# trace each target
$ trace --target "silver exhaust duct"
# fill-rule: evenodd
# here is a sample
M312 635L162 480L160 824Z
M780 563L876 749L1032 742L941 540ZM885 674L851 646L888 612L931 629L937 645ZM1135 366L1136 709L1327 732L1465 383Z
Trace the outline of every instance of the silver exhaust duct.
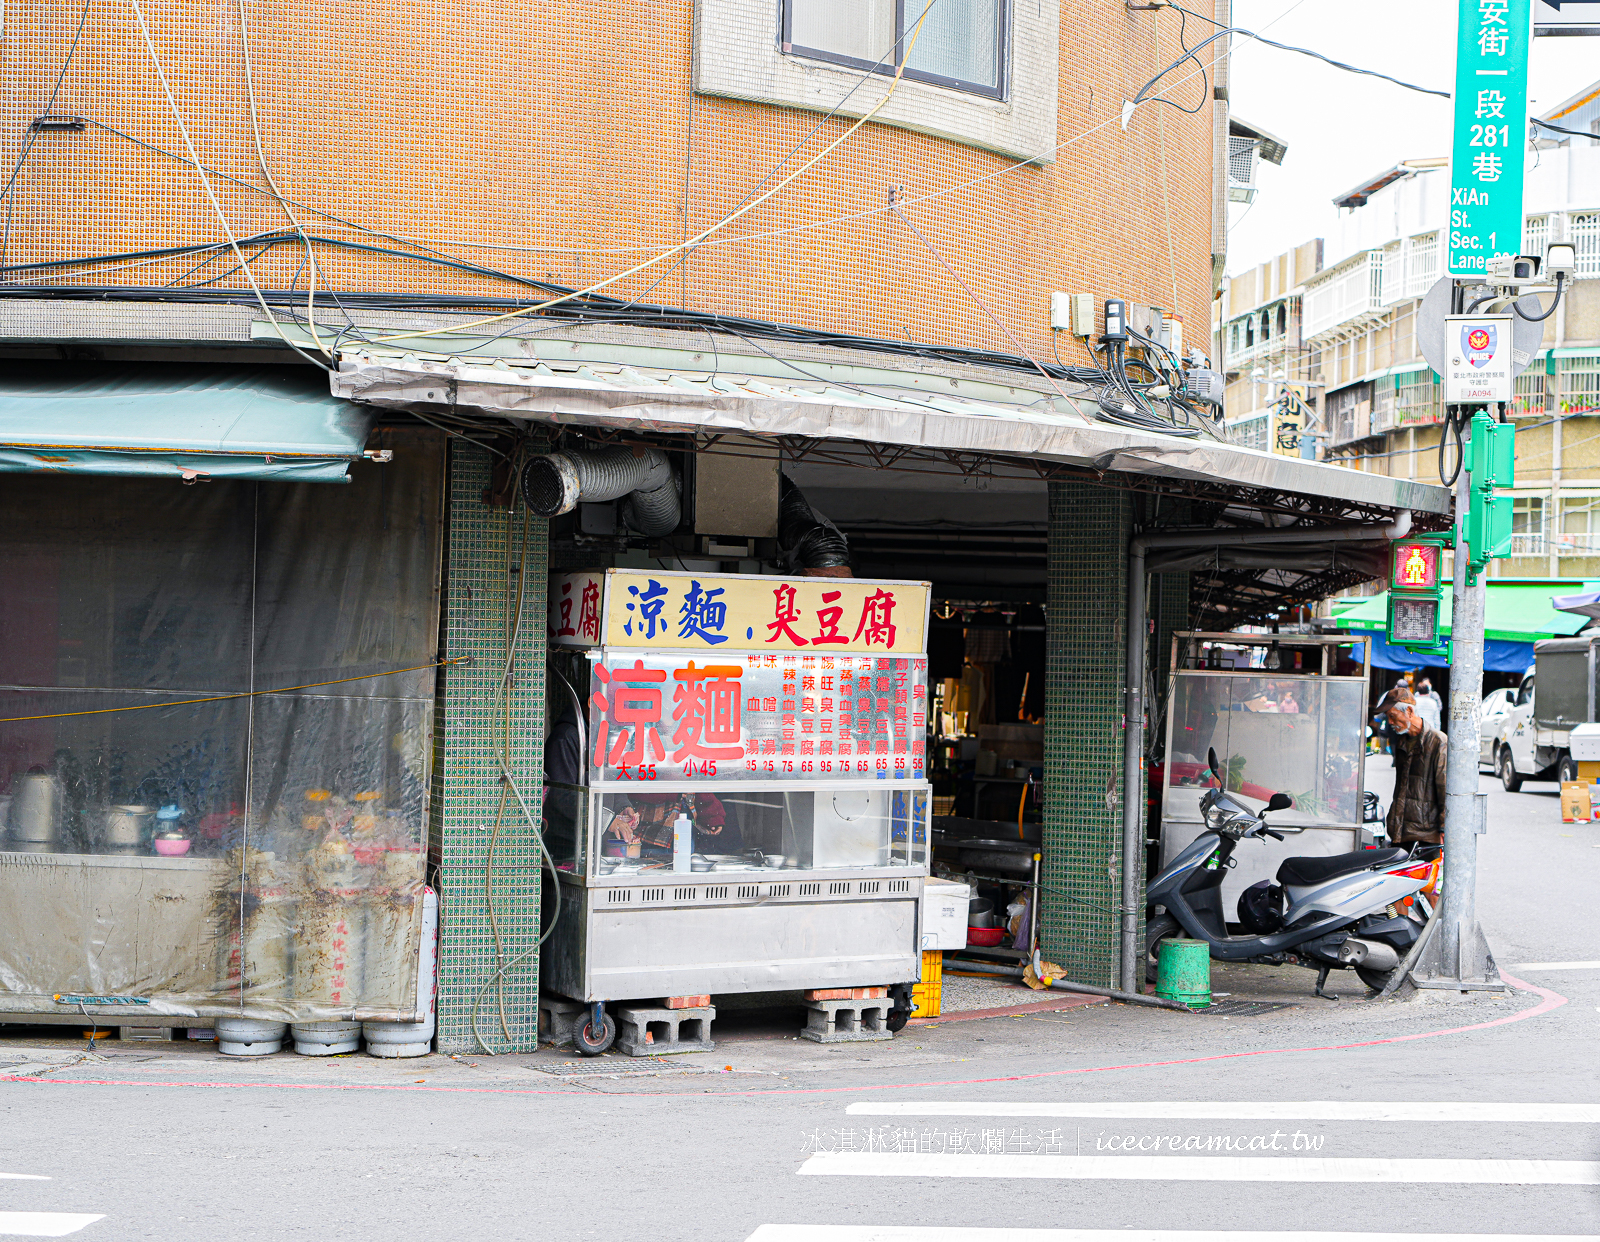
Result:
M604 502L627 497L623 515L629 526L645 535L664 535L677 528L681 517L680 485L668 459L662 451L648 446L626 446L594 451L567 451L534 458L523 470L521 485L525 502L535 514L547 518L572 511L578 503Z

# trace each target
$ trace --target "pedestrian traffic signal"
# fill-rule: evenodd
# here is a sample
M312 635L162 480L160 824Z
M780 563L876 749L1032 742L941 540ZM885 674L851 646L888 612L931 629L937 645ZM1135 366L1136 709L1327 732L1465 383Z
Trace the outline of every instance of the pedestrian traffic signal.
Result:
M1442 591L1441 582L1442 538L1400 540L1392 543L1389 581L1388 642L1415 650L1428 650L1438 647Z

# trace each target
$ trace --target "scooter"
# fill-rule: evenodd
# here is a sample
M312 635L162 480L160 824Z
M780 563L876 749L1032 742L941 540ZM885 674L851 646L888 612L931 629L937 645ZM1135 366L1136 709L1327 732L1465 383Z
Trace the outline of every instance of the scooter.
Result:
M1289 794L1275 792L1260 811L1252 811L1239 796L1213 785L1200 800L1205 828L1148 887L1147 901L1152 908L1147 924L1146 970L1152 980L1161 940L1180 934L1209 943L1212 960L1277 965L1292 964L1318 969L1316 995L1338 1000L1324 988L1333 969L1353 969L1368 988L1383 989L1423 930L1423 923L1406 912L1413 904L1405 901L1429 884L1433 863L1414 859L1402 848L1362 850L1340 855L1289 857L1278 867L1275 884L1263 881L1246 890L1238 902L1238 920L1248 934L1230 935L1222 911L1221 886L1239 841L1269 836L1279 841L1303 828L1269 828L1266 815L1294 806ZM1213 780L1220 769L1214 748L1207 757Z

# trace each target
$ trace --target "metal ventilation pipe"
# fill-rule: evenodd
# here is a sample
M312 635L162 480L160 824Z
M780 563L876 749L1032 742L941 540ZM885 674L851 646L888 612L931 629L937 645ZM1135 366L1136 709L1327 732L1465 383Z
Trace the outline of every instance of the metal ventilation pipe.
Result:
M578 503L604 502L627 497L623 515L628 525L646 535L664 535L677 528L681 517L680 484L665 453L645 445L590 451L567 451L534 458L525 466L521 481L524 500L535 514L547 518L572 511Z
M834 524L810 505L800 488L785 473L782 477L779 513L779 545L792 570L820 570L849 566L850 554L847 538Z

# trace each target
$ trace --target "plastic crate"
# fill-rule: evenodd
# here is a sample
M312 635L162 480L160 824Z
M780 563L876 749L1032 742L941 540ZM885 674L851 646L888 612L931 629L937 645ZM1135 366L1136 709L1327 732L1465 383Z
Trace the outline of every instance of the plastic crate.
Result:
M941 1015L942 985L942 951L923 951L922 956L921 981L914 985L912 996L914 1004L912 1017L936 1017Z

